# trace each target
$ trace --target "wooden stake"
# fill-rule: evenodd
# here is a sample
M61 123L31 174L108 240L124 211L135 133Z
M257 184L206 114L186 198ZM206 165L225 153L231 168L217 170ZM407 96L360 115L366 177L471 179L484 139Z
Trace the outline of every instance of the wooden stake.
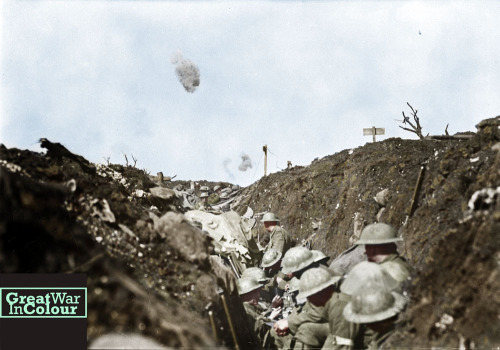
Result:
M268 175L267 174L267 145L265 145L263 146L264 156L264 176Z

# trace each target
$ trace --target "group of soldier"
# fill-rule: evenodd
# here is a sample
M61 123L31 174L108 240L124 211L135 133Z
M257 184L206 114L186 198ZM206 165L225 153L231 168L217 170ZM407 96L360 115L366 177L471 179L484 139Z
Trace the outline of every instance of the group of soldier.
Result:
M401 240L392 226L382 223L370 224L364 228L356 245L364 245L366 260L358 263L345 272L327 266L329 257L319 251L300 246L292 247L291 235L279 224L279 220L274 213L266 213L261 221L270 235L270 240L264 250L260 266L247 268L238 280L238 291L247 315L250 328L254 331L262 349L377 349L394 331L398 315L404 308L407 301L406 289L413 270L406 260L399 255L396 243Z

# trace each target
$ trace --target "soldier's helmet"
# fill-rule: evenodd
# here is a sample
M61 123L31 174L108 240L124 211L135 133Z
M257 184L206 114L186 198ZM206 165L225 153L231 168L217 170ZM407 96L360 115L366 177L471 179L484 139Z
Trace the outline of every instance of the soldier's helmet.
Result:
M232 191L230 187L225 187L227 188L223 188L222 191L223 192L231 193Z
M369 225L364 228L361 234L360 239L354 244L366 244L371 245L392 243L404 240L400 237L397 237L397 233L395 229L391 226L387 224L383 223L375 223Z
M342 277L334 275L332 271L323 267L319 267L310 269L304 272L301 277L299 283L299 294L297 295L297 299L304 299L321 291L328 287L336 284Z
M237 286L239 295L245 294L261 288L263 286L253 277L244 277L237 280Z
M217 186L214 186L213 190L214 192L220 189L222 187L219 185L215 185Z
M366 289L369 284L371 289L379 290L386 290L391 291L398 287L399 283L379 264L366 261L362 261L353 267L346 276L340 287L340 290L347 295L352 295L362 289Z
M370 288L364 288L353 295L351 300L345 307L343 311L343 315L346 320L356 323L370 323L384 320L393 317L403 310L406 303L405 297L396 292L392 292L385 290L378 290L374 291Z
M279 222L279 220L277 216L273 213L271 212L265 213L262 219L261 222Z
M263 268L270 267L277 263L282 257L282 253L281 252L271 248L264 253L262 260L261 265Z
M208 197L208 193L204 192L203 191L200 195L200 198L204 198Z
M299 271L313 264L315 257L313 253L308 249L304 247L300 246L291 248L286 252L283 258L282 267L282 272L286 274L294 273Z
M329 257L327 256L322 252L318 250L312 250L311 252L313 253L314 257L314 262L319 263L326 263L329 259Z
M288 286L289 284L289 292L294 293L299 291L299 287L300 281L298 278L294 277L289 281Z
M396 280L396 281L401 282L408 280L411 274L406 267L394 261L387 261L380 265Z
M200 191L209 191L209 187L207 186L201 186L200 189Z
M227 192L223 192L219 197L221 199L225 199L229 198L229 196Z
M241 278L248 277L254 278L260 283L266 283L270 280L266 276L264 270L261 269L257 267L250 267L243 271Z

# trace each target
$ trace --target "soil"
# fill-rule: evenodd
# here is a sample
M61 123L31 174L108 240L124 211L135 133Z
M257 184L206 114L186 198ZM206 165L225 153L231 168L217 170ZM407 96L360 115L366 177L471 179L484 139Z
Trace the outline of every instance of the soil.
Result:
M293 168L269 175L241 191L232 207L242 216L250 206L256 214L273 210L281 219L281 224L292 233L296 244L305 244L334 258L351 246L366 225L377 221L392 224L404 239L398 248L416 269L410 288L410 301L399 322L397 332L385 343L384 348L472 348L489 349L500 344L500 116L480 122L476 133L468 133L466 137L445 137L420 140L388 139L314 160L309 166ZM210 239L200 230L190 225L181 214L186 210L171 189L180 183L189 189L190 180L166 181L158 183L157 179L131 166L93 164L57 143L42 138L41 145L48 151L41 153L0 146L0 263L3 272L82 272L87 274L88 300L88 341L108 332L142 333L170 347L211 347L223 344L232 348L232 340L221 302L221 293L226 296L236 318L240 311L234 288L234 276L211 257ZM221 340L214 339L208 316L209 309L213 311ZM196 186L232 185L200 180ZM261 227L261 243L267 239Z

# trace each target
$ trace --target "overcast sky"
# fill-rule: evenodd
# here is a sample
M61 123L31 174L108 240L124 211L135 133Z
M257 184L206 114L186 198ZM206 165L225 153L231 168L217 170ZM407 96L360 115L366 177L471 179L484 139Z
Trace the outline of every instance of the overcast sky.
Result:
M40 150L37 140L43 137L63 145L93 162L126 163L123 154L137 159L137 167L186 180L220 180L249 186L263 175L263 144L269 147L268 171L275 172L285 168L288 160L294 165L308 165L314 158L361 146L373 139L363 135L363 129L373 126L385 128L385 135L376 137L381 140L391 137L412 138L417 136L399 128L402 110L410 114L407 102L416 108L425 134L443 134L447 124L449 133L475 131L475 125L482 120L500 115L500 2L410 1L227 2L129 1L12 1L1 0L1 19L0 142L9 147ZM190 93L181 83L178 75L198 72L199 87L190 80Z

